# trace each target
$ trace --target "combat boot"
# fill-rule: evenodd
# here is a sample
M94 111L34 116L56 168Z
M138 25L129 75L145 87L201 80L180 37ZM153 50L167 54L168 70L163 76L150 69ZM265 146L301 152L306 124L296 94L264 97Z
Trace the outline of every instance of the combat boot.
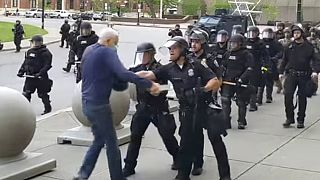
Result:
M197 176L201 175L203 171L203 168L201 167L194 167L192 171L192 175Z
M267 97L266 99L266 103L272 103L273 100L272 97Z
M246 126L245 123L241 122L238 122L238 129L243 130L244 130Z
M276 85L277 89L276 93L279 94L281 93L282 89L283 89L282 84L280 80L276 80L275 83L275 87Z
M50 104L51 101L49 99L49 95L47 94L43 94L45 95L41 95L41 98L44 105L44 112L40 115L43 115L51 112L52 110L52 108Z
M287 119L283 124L284 129L285 128L289 128L291 124L294 124L295 123L294 120L291 120Z
M69 64L68 62L67 67L63 68L62 69L66 72L70 72L71 66L70 62Z
M259 87L258 90L257 96L257 100L256 100L258 105L261 106L262 105L263 93L263 88Z
M50 104L48 105L46 105L45 108L44 112L40 114L43 115L44 115L51 112L52 110L52 108Z
M135 170L132 168L124 167L122 171L124 176L124 177L128 177L134 174L135 174Z

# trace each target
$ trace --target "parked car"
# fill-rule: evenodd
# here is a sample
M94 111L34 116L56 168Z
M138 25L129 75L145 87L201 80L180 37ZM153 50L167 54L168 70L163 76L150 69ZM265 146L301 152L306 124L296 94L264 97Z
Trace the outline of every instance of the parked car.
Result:
M76 14L72 14L72 19L75 20L79 18L80 17L84 20L92 20L93 18L93 13L74 13Z
M93 15L93 20L96 20L94 21L99 20L104 21L108 19L108 16L111 16L113 14L109 12L99 12L94 14Z
M27 18L29 17L38 18L42 17L42 9L39 9L33 8L31 9L25 13L25 17ZM44 15L46 17L48 17L48 13L46 11Z
M70 18L72 17L72 13L70 13L64 10L56 10L48 15L50 16L48 17L53 18Z

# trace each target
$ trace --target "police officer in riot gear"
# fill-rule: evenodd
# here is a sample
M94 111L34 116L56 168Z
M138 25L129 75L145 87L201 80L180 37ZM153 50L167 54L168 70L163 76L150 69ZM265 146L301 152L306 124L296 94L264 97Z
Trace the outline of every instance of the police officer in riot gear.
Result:
M294 40L285 50L284 53L283 60L279 69L280 77L281 78L285 72L286 78L284 83L285 91L284 93L285 97L285 104L286 120L282 126L286 128L295 123L294 107L293 102L294 94L298 86L298 93L297 91L298 99L298 107L297 128L304 128L305 114L307 103L306 85L309 80L310 82L310 77L316 76L319 71L319 65L315 62L319 60L315 55L314 49L312 45L304 39L304 30L296 25L292 27L292 32Z
M223 117L221 121L220 127L216 127L214 128L220 129L218 133L211 133L210 125L210 121L220 121L216 117L212 117L208 115L207 110L210 103L217 103L216 97L212 98L212 91L207 93L200 93L197 104L197 118L196 122L203 124L203 127L207 129L210 142L211 142L217 160L220 177L225 179L230 178L230 169L227 157L226 149L223 141L220 134L226 135ZM208 37L205 31L199 29L195 29L190 37L191 43L191 49L192 53L188 55L188 59L192 61L198 62L208 67L217 75L218 79L221 79L221 70L219 65L214 56L206 52L206 47L208 43ZM202 167L204 162L203 157L204 141L204 137L202 129L199 129L196 133L195 137L197 138L195 146L196 150L197 148L193 166L192 175L200 175L203 171ZM217 126L220 124L215 124Z
M244 36L244 32L242 26L240 25L234 25L232 28L231 36L235 35L236 34L240 34Z
M313 45L315 53L319 58L320 54L320 45L319 32L315 27L311 27L309 31L310 32L310 36L306 38L308 39L307 40ZM313 82L317 85L316 86L315 90L313 94L316 95L316 94L318 87L318 75L316 75L312 78Z
M222 84L222 91L221 96L223 110L225 114L226 123L226 127L231 130L231 115L230 117L231 109L231 99L235 96L237 107L238 105L238 129L245 129L247 124L246 117L247 105L249 104L250 96L250 92L245 88L241 87L242 84L248 84L254 72L254 67L255 65L252 54L246 49L245 44L245 38L240 34L236 34L231 37L229 41L230 45L230 50L227 54L226 59L222 61L223 70L223 81L227 81L229 82L236 83L236 86L232 86L227 84Z
M277 87L281 89L282 89L282 84L279 79L278 68L277 68L281 58L282 58L283 54L283 48L281 44L277 41L274 38L274 33L272 29L270 28L266 28L265 30L264 28L262 35L263 41L265 44L265 46L269 53L270 57L270 65L269 69L262 69L263 71L263 75L264 79L263 83L264 83L263 87L258 90L258 103L262 103L264 89L266 86L266 103L271 103L273 99L272 96L274 82L276 82Z
M248 37L246 43L246 47L253 56L255 64L254 68L253 69L253 77L251 80L250 84L251 84L256 87L257 92L259 87L260 89L263 85L263 77L262 70L264 69L268 69L269 67L269 56L265 45L261 39L259 37L260 32L258 27L252 26L251 26L248 31ZM257 105L257 93L253 93L251 96L250 101L250 106L249 111L255 111L258 109ZM260 104L263 102L258 102Z
M70 33L68 40L68 42L70 46L69 55L68 53L68 58L67 67L61 68L66 72L70 72L71 66L74 65L75 61L75 57L76 55L73 49L73 47L75 43L78 36L80 35L78 30L77 29L77 24L73 23L71 27L72 31Z
M72 47L72 52L73 50L78 59L76 60L81 63L81 59L84 52L86 48L87 47L97 42L98 41L98 37L92 29L92 25L88 22L83 22L80 27L80 36L78 36L74 43ZM81 70L80 65L77 65L77 73L76 82L77 84L80 80L81 82ZM67 68L66 70L68 70ZM68 69L68 66L67 67Z
M215 53L216 59L218 62L220 66L221 64L223 59L225 59L225 56L228 49L228 38L229 40L228 32L225 30L221 30L217 33L216 42L217 43L216 45L213 52Z
M143 135L151 122L158 128L158 131L168 151L173 158L173 163L171 168L174 170L177 170L177 157L179 149L178 143L174 135L176 128L175 120L172 114L170 114L169 109L168 101L166 96L167 92L165 91L159 94L159 96L154 96L144 89L137 88L137 99L138 103L136 106L136 112L133 116L131 124L131 134L130 141L127 152L127 155L125 159L125 166L123 170L123 173L125 177L135 174L135 169ZM154 70L160 67L162 65L155 60L154 56L156 52L156 50L153 44L146 42L147 43L142 43L137 46L136 56L136 60L142 63L128 70L135 72L150 70ZM167 84L167 81L162 81L159 79L158 83L163 84Z
M195 136L197 131L202 130L202 124L196 121L198 118L196 117L198 113L196 113L197 105L196 95L200 88L197 88L199 81L200 80L204 85L203 91L208 92L213 90L216 91L219 89L220 83L215 74L207 67L196 61L192 62L186 57L189 48L188 43L183 37L175 37L167 41L168 42L163 46L168 48L170 52L170 63L159 68L153 71L143 71L136 73L141 77L147 78L153 80L158 79L162 79L171 81L180 105L179 114L179 119L181 123L179 130L179 135L181 136L179 153L178 156L179 165L177 179L182 180L190 180L189 176L192 168L192 163L194 159L196 151L195 144L197 139ZM221 178L229 180L228 177L223 177Z
M282 39L286 36L284 34L285 24L283 22L279 22L277 25L277 31L275 32L275 36L276 40Z
M52 84L52 80L48 76L48 72L52 66L52 55L45 45L43 45L43 39L41 35L36 35L31 38L32 48L27 51L25 55L25 59L21 67L18 72L17 76L20 77L27 76L25 82L23 89L23 95L31 102L31 95L37 90L38 97L41 98L44 105L44 111L41 115L51 112L52 109L50 103L50 99L48 94L51 90Z
M15 24L13 29L12 27L12 31L14 34L14 43L16 47L16 52L20 52L21 48L21 42L23 38L23 34L25 34L23 26L22 27L21 22L20 20L16 20L16 24Z
M70 26L67 19L66 19L60 29L60 34L62 35L61 38L61 42L60 47L63 47L64 45L64 41L66 41L66 48L69 48L69 40L68 42L69 36Z

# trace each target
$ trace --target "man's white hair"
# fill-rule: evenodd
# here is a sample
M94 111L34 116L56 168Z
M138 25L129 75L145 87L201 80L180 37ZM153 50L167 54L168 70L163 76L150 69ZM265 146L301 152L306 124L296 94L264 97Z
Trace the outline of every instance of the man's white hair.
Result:
M106 28L102 30L99 35L99 42L103 42L118 36L120 34L117 31L112 28Z

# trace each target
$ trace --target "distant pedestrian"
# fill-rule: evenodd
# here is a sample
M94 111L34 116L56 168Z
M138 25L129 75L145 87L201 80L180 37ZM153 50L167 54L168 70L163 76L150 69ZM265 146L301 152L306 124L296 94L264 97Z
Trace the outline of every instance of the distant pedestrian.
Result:
M62 35L61 39L61 43L60 47L63 47L64 45L64 41L66 41L66 48L69 48L69 40L68 42L69 36L70 26L68 22L68 20L65 20L63 25L61 26L60 30L60 34Z
M14 52L20 52L21 48L21 42L23 38L24 33L25 34L23 26L22 27L21 22L20 20L16 20L16 23L12 29L12 31L14 34L14 43L16 47L16 51Z
M118 89L119 84L123 84L129 82L135 83L138 87L142 88L149 89L152 94L159 93L160 85L139 77L132 72L125 69L120 60L115 49L118 43L118 32L110 28L106 28L101 32L98 43L89 46L85 51L82 58L82 99L83 111L92 125L91 128L93 133L94 139L92 144L87 152L82 165L77 176L72 179L77 180L81 180L89 178L94 168L102 148L106 145L109 170L111 180L126 180L122 172L121 155L119 148L115 129L113 125L111 109L109 102L110 95L112 89Z
M183 35L181 29L180 31L180 26L181 25L177 24L175 25L175 29L169 29L168 37L169 36L173 37L172 38L176 36L181 36L182 38Z

